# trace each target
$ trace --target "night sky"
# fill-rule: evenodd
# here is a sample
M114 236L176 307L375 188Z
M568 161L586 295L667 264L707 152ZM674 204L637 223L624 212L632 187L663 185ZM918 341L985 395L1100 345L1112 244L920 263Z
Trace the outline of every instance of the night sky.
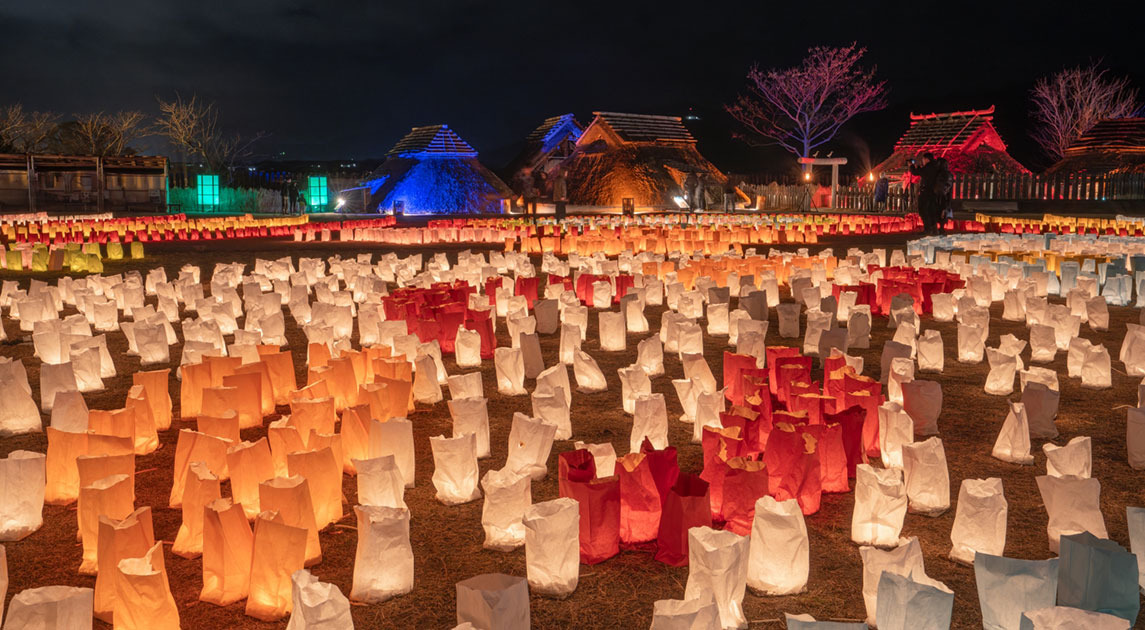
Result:
M131 109L154 113L156 95L195 94L217 102L225 122L232 130L270 132L259 152L294 159L363 158L382 155L410 126L446 122L479 150L492 167L511 157L516 143L545 116L572 111L585 123L594 109L701 116L692 127L708 157L727 170L780 172L787 166L782 153L749 148L730 139L734 126L721 107L741 89L753 61L765 67L795 65L809 46L860 42L891 88L889 109L852 120L836 149L859 160L884 158L907 124L907 113L997 106L996 124L1017 159L1039 167L1037 152L1028 139L1027 93L1038 76L1096 58L1145 89L1145 5L1141 1L1072 3L1061 8L1047 2L741 2L543 2L514 0L397 2L274 0L215 2L39 0L0 3L0 104L22 102L26 108L72 112ZM152 151L163 149L152 140L140 148Z

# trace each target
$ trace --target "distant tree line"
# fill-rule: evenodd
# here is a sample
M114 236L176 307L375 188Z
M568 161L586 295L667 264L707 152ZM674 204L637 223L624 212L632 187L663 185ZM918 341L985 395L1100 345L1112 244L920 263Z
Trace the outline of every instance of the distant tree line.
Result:
M187 162L201 162L212 172L228 177L231 170L241 162L253 156L254 145L266 135L261 132L249 135L226 132L220 123L217 107L193 96L188 100L177 94L173 100L158 99L158 114L152 117L138 111L103 112L75 114L69 117L51 111L26 111L21 103L0 107L0 153L25 153L98 156L102 157L135 155L133 143L143 137L156 136L166 139L178 153L185 172Z

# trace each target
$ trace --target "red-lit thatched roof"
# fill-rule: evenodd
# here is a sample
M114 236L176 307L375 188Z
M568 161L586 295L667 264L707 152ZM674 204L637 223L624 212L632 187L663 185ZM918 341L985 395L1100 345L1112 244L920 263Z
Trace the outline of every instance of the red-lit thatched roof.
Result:
M1004 143L992 123L994 107L988 109L925 114L911 114L909 127L896 144L892 155L872 170L878 174L898 175L907 169L909 159L929 151L939 157L945 157L950 164L951 170L957 173L991 173L1022 174L1030 172L1008 154Z
M1145 172L1145 118L1123 118L1103 121L1094 126L1090 131L1083 135L1067 149L1062 160L1049 169L1047 173L1070 172L1088 172L1092 173Z

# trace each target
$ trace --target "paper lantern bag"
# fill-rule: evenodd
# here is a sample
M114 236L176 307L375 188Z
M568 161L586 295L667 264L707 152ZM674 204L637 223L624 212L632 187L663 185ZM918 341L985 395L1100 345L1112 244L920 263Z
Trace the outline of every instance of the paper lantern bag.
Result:
M199 600L223 606L245 599L249 595L253 544L253 534L242 505L233 503L228 497L210 502L205 506L203 520L203 543L202 560L203 586L199 596Z
M358 538L354 563L353 582L350 599L361 602L375 604L412 591L414 584L414 558L409 536L410 513L407 509L361 505L354 507L357 516Z
M511 576L500 574L483 574L457 583L457 624L471 623L474 627L503 630L530 630L530 609L528 584L525 578Z
M748 563L749 538L731 532L714 530L707 526L698 526L688 531L689 573L685 589L685 599L705 599L710 597L717 605L720 623L723 628L746 628L748 624L743 609Z
M350 611L350 602L334 584L322 583L306 569L295 572L292 576L292 610L290 619L287 625L287 630L353 630L353 623Z
M180 626L178 609L170 590L163 557L163 547L161 542L156 544L142 557L119 560L116 582L116 597L113 610L115 627L133 630L178 630Z
M562 598L571 594L578 585L580 556L579 533L580 510L576 501L570 498L561 498L536 504L527 508L522 521L525 528L525 546L526 566L529 588L535 593L547 596Z
M577 500L579 504L579 537L581 561L586 564L596 564L614 556L619 552L620 508L620 491L618 478L595 479L595 459L585 448L560 454L559 488L561 496Z
M250 589L244 613L263 621L274 621L285 617L292 610L292 589L291 576L297 571L303 569L306 556L307 529L289 526L275 511L264 511L255 519L250 577Z
M0 461L0 541L15 541L23 538L39 529L43 522L42 512L45 500L46 468L46 458L44 454L21 450L16 450Z
M974 558L974 572L984 628L1014 628L1019 624L1023 612L1054 606L1057 596L1059 569L1059 558L1044 560L1026 560L1010 558L983 553L977 553Z
M656 559L672 566L685 566L688 561L688 531L694 527L710 527L712 522L709 489L709 484L695 475L681 474L664 499L657 538Z
M1136 623L1140 610L1137 557L1113 541L1098 538L1087 531L1077 534L1062 535L1060 542L1060 564L1058 576L1057 604L1116 615L1132 623Z
M804 517L797 501L791 499L780 502L769 496L763 496L756 501L750 542L747 578L747 586L764 595L783 595L796 594L806 590L809 573L809 539Z

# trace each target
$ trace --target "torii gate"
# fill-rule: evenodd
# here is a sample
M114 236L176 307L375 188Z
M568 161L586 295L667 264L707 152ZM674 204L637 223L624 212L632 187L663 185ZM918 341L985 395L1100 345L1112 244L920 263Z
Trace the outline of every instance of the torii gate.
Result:
M832 175L830 205L832 209L836 207L836 199L839 183L839 166L847 163L847 158L843 157L823 158L813 158L799 157L798 162L804 165L805 179L810 180L810 176L811 168L816 165L830 165L832 168Z

